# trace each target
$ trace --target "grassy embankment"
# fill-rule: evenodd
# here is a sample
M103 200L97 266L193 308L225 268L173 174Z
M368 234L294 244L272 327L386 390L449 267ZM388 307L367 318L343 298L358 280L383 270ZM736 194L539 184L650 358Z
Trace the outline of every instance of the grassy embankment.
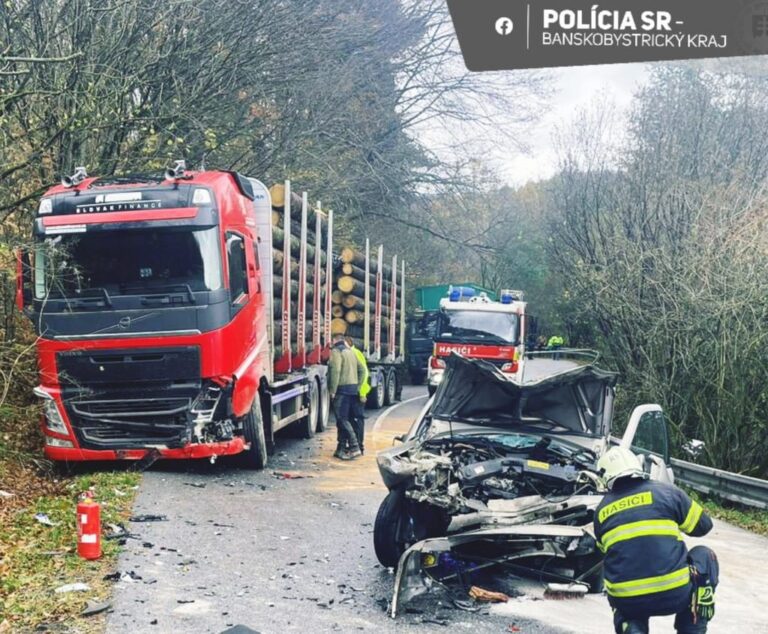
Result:
M72 477L61 476L41 457L42 437L38 429L39 409L19 403L0 406L0 632L65 631L98 632L103 630L104 616L80 617L81 613L89 600L98 602L108 600L111 593L110 583L102 578L114 568L119 546L116 542L102 539L103 557L96 561L85 561L76 555L76 503L80 493L92 489L102 507L102 526L126 522L141 475L124 471L106 471ZM55 594L56 587L78 582L89 584L90 591ZM37 513L45 514L54 526L43 524L34 519Z

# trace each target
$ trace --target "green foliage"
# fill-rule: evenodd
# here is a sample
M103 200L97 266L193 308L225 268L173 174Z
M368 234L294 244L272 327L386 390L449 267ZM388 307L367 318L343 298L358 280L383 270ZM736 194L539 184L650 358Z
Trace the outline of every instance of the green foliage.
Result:
M13 632L31 629L43 622L75 624L84 631L99 630L97 623L90 623L77 619L88 599L106 600L110 592L109 584L102 577L113 569L119 549L117 542L102 539L103 556L97 561L85 561L76 555L76 513L77 495L92 488L101 506L102 527L112 523L122 523L127 520L140 476L136 474L123 472L103 472L79 477L66 484L61 495L49 495L41 497L28 507L0 515L2 526L0 533L0 613ZM85 582L91 587L91 591L55 594L54 589L68 583ZM34 516L38 513L45 513L55 526L46 526L36 521Z
M621 372L623 380L622 414L641 402L661 402L676 431L676 440L699 438L706 442L706 461L713 466L759 476L768 475L768 419L765 415L768 395L768 233L764 187L768 173L768 140L762 132L768 123L768 95L763 84L736 77L696 73L687 68L662 68L637 97L629 139L613 150L602 113L581 119L561 172L550 184L550 260L573 300L565 309L570 318L595 324L594 344L606 351L608 362Z
M694 491L688 491L689 495L703 505L709 515L749 531L763 535L768 536L768 511L746 507L742 505L721 500L711 497L703 496Z

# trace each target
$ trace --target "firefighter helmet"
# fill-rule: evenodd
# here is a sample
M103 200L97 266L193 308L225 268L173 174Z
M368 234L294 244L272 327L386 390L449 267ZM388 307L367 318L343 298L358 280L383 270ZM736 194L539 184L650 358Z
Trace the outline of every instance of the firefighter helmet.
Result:
M616 480L622 477L644 477L644 472L636 455L628 449L623 447L613 447L600 458L597 465L608 488L612 488Z

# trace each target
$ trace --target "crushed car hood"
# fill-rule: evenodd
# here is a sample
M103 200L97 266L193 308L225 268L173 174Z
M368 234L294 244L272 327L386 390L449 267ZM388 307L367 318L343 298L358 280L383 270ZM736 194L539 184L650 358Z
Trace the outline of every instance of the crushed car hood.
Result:
M437 391L429 413L433 418L496 427L519 427L534 421L549 421L575 432L599 436L607 435L610 416L604 416L607 397L617 383L618 375L590 365L573 368L561 373L520 385L511 380L490 363L480 360L466 359L454 353L447 361L446 373Z

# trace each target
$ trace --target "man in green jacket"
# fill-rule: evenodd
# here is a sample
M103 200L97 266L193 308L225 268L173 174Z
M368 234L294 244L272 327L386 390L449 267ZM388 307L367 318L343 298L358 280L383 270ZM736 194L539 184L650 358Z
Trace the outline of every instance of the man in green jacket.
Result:
M364 445L365 425L365 419L364 410L367 399L367 396L371 389L369 382L369 373L365 357L361 350L356 348L351 337L346 337L347 346L353 351L359 363L358 368L362 367L362 371L358 383L359 387L358 394L359 398L355 400L352 406L352 423L359 445L361 453L365 453Z
M363 369L356 355L347 345L343 335L334 335L329 362L329 391L334 406L337 428L337 447L334 457L343 460L353 459L362 455L354 429L351 423L352 409L353 405L359 398L359 381L363 374Z

